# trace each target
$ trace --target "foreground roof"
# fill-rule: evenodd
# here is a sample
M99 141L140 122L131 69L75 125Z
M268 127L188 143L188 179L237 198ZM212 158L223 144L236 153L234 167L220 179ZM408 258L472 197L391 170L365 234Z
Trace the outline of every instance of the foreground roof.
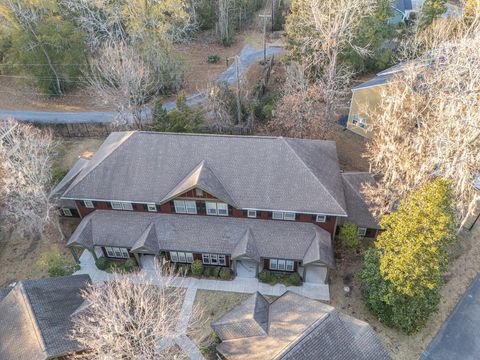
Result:
M70 316L83 302L80 292L90 280L89 275L75 275L72 276L23 281L17 284L0 302L0 359L19 360L42 360L56 357L81 350L79 344L67 337L72 325Z
M477 275L450 315L420 358L422 360L448 360L452 359L473 360L479 358L480 350L480 338L478 335L480 332L480 275Z
M339 219L339 224L350 222L354 223L360 227L380 229L378 222L373 216L369 209L362 191L363 186L367 184L373 185L375 181L372 174L364 172L346 172L341 174L344 185L345 195L348 212L348 217Z
M291 292L287 292L270 304L258 292L223 316L212 323L212 327L222 341L217 347L218 351L229 360L284 359L307 360L313 359L344 360L350 359L381 360L390 358L374 331L368 324L338 312L333 307Z
M164 133L152 132L117 132L111 134L65 192L63 197L73 199L116 200L162 203L190 188L197 186L239 208L248 208L319 213L330 215L346 216L345 203L335 143L331 141L310 140L270 137L236 136Z
M314 262L319 262L329 266L334 266L334 260L330 233L313 224L307 223L226 217L134 212L121 212L106 210L96 210L83 219L69 240L68 245L90 248L94 246L115 246L131 248L133 252L156 253L160 250L176 250L192 252L218 253L229 254L233 256L247 256L258 261L260 257L277 258L285 258L302 261L306 264Z

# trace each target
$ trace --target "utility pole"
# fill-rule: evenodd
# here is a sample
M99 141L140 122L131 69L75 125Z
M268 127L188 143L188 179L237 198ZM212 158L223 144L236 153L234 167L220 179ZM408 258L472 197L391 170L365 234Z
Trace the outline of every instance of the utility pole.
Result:
M266 14L266 7L263 15L259 15L259 17L263 18L263 41L264 59L264 64L266 64L266 32L267 18L272 16Z
M235 55L236 80L237 84L237 92L236 96L237 104L237 124L240 124L241 122L242 117L241 110L240 91L240 84L239 65L239 57Z

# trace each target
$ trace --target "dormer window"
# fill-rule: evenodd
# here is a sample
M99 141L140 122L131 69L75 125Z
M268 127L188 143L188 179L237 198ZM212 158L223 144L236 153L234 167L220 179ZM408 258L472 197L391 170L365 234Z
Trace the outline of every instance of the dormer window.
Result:
M256 218L257 216L257 211L255 210L247 210L247 217L252 218Z
M197 214L197 210L196 203L195 201L179 200L174 200L175 213L180 213L180 214L184 213L193 214Z

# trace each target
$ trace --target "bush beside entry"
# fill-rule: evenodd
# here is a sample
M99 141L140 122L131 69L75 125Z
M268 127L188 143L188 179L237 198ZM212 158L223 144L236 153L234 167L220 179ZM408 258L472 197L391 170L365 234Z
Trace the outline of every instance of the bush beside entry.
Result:
M201 260L196 260L192 263L191 268L192 274L195 276L201 276L204 270L204 268L203 264Z

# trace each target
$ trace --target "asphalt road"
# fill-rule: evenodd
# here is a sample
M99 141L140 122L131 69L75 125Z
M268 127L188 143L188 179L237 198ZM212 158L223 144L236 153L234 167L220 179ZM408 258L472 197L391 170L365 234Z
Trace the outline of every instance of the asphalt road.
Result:
M117 112L52 112L34 111L12 110L4 110L0 109L0 120L4 119L13 118L19 121L42 123L56 123L60 124L65 123L109 123L115 120ZM239 55L239 71L242 75L248 68L252 64L263 57L263 50L256 51L249 43L242 50ZM231 64L217 79L217 81L224 81L232 85L236 80L235 64ZM207 94L202 92L188 95L186 100L188 106L192 106L198 104L207 100ZM279 54L285 50L281 47L272 47L267 49L267 56ZM164 103L164 108L169 111L175 108L175 101ZM149 113L151 109L147 109L146 112Z

